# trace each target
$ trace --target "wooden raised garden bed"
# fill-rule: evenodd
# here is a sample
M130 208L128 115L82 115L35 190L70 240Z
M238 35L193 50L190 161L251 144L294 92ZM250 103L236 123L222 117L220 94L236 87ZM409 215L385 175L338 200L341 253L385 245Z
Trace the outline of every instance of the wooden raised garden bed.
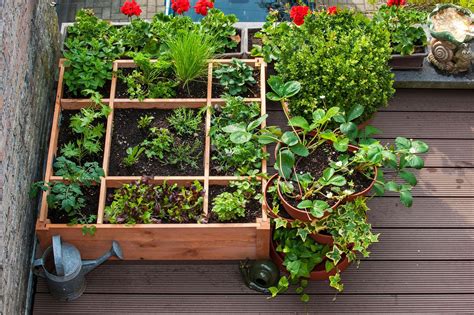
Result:
M113 147L114 120L118 111L126 109L147 110L167 110L181 107L190 108L206 108L204 116L205 131L202 174L190 176L163 176L158 173L151 179L151 183L160 184L164 182L188 185L197 179L204 187L203 215L207 215L210 210L209 188L213 186L221 186L240 178L233 176L210 176L211 143L209 132L211 124L211 107L221 106L226 102L218 96L213 95L213 65L218 64L230 63L231 60L218 59L209 61L206 92L204 98L190 99L146 99L142 101L116 97L117 79L116 71L120 68L135 67L132 60L118 60L114 62L110 98L102 100L112 109L106 120L105 142L101 164L106 174L94 188L98 191L98 208L88 209L97 215L95 235L83 235L83 225L70 225L66 223L53 223L50 216L47 200L47 192L43 192L40 214L36 224L36 232L43 250L50 245L52 236L59 234L63 240L77 246L83 258L88 259L97 258L110 247L112 239L118 241L123 249L124 259L131 260L216 260L254 259L269 258L270 223L262 206L261 215L252 223L184 223L140 224L130 225L105 223L104 211L111 189L117 188L124 184L139 180L141 176L111 176L111 154ZM58 139L61 133L61 117L66 117L68 111L77 110L90 105L90 101L83 100L63 99L63 77L65 69L62 59L59 64L60 72L45 178L45 182L63 181L62 177L53 174L53 163L57 157ZM260 84L257 94L243 100L247 102L259 102L262 116L266 113L265 100L265 84ZM243 61L257 70L259 82L265 82L265 64L262 59L249 59ZM262 161L262 172L266 173L266 161ZM261 179L261 188L265 187L265 182Z

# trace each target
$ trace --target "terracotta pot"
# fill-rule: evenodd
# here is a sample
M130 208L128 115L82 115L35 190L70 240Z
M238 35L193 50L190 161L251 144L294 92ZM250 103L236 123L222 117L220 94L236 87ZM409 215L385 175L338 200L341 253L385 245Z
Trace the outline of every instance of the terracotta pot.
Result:
M372 180L371 184L362 191L354 193L348 196L343 200L346 201L352 201L356 199L357 197L362 196L366 196L370 191L373 187L376 181L378 173L378 168L376 167L374 167L374 176ZM348 151L354 152L358 150L359 149L357 146L349 145Z
M309 280L327 280L331 276L335 275L337 270L343 272L350 264L347 256L343 255L344 258L329 272L326 272L325 267L325 263L324 261L316 266L310 274ZM282 272L288 272L283 264L284 256L276 251L275 243L271 240L270 249L270 256L274 263L279 267Z
M332 235L323 234L315 232L315 233L310 234L309 236L319 244L330 245L332 246L334 243L334 239Z
M275 219L278 218L283 219L289 222L293 222L294 220L295 219L287 218L278 215L273 212L269 202L268 203L267 194L268 190L274 183L278 176L278 173L272 176L267 182L263 193L264 195L263 201L264 205L264 209L266 210L268 216Z

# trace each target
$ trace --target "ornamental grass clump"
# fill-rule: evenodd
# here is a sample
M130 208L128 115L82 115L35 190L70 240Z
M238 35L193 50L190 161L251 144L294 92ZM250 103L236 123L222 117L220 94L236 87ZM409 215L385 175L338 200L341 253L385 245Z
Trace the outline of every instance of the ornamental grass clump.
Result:
M346 10L342 10L333 15L325 12L315 13L305 16L303 24L299 27L295 26L286 31L284 36L280 35L279 58L275 64L275 69L284 81L298 80L302 87L300 93L290 100L288 106L291 116L302 116L309 119L316 108L338 107L344 112L354 105L361 105L365 107L364 115L358 118L358 122L363 121L370 117L381 107L386 106L394 91L392 87L393 81L393 75L387 65L391 55L390 40L390 35L383 25L372 22L362 14Z

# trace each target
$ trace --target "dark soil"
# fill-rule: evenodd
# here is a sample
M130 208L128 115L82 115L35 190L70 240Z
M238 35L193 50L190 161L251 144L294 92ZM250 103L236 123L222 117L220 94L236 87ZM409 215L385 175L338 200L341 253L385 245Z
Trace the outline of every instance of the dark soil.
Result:
M240 53L241 51L241 47L242 41L241 43L242 38L241 29L236 29L236 36L237 34L240 38L240 40L235 48L229 49L230 48L226 48L225 53Z
M283 205L279 199L277 195L276 196L279 208L278 213L277 215L283 218L288 219L293 219L286 211ZM267 192L267 202L269 206L272 206L274 201L274 196L270 193ZM272 184L276 183L275 182L274 180ZM276 192L274 193L277 194ZM269 211L271 211L270 209Z
M72 129L69 126L71 117L80 112L79 110L63 110L61 113L60 120L58 142L57 146L58 150L58 155L60 155L60 151L63 146L70 142L75 142L78 138L78 134L74 133ZM103 158L103 152L105 141L105 132L104 134L101 143L102 150L97 155L91 156L87 156L81 161L81 165L87 162L97 162L102 166ZM97 123L103 123L106 128L107 119L102 119L97 121Z
M180 144L191 143L197 138L201 139L202 145L201 156L198 162L199 169L187 168L182 170L176 165L163 164L159 159L148 159L144 152L140 155L139 160L136 164L130 167L125 167L122 163L123 158L127 156L126 152L127 148L135 146L141 143L147 136L147 130L138 128L138 121L140 117L147 115L155 117L150 127L165 128L170 128L166 119L172 112L172 110L149 109L145 110L133 109L119 109L115 111L112 138L109 172L111 176L140 176L144 175L151 176L204 176L204 156L205 134L204 117L199 135L183 136L179 136L170 129L174 137L175 142L175 146ZM196 116L198 111L196 108Z
M89 97L88 96L84 96L80 94L76 95L71 92L68 88L65 82L63 84L63 93L62 98L69 99L89 99ZM102 88L101 88L96 91L99 92L102 96L102 98L109 98L110 96L111 84L111 80L107 80Z
M332 144L325 142L316 150L307 157L300 159L297 163L296 169L300 172L304 173L308 172L316 179L322 176L323 172L329 165L330 161L337 161L340 153L333 148ZM345 175L347 182L353 181L355 185L353 188L356 192L362 191L371 185L372 180L360 173L355 172L351 175ZM296 207L300 200L292 199L288 198L287 200L292 206ZM333 205L337 202L334 200L326 200L325 198L321 198L321 200L327 201L329 205ZM323 189L322 191L325 195L330 191L329 186L327 189ZM341 187L341 190L349 189L348 185Z
M255 34L261 30L259 29L249 29L248 32L248 48L249 52L251 51L254 45L258 45L262 46L262 39L253 37Z
M255 84L249 85L247 87L247 92L242 95L238 95L247 98L259 98L260 96L260 72L258 69L254 69L254 71L253 76L256 82ZM212 98L219 98L224 94L226 93L224 87L220 84L219 79L213 78L212 91Z
M256 218L261 217L262 209L262 205L256 200L252 199L247 202L246 216L241 218L229 221L222 222L218 221L216 214L212 212L213 202L214 198L220 194L224 192L232 192L236 190L228 186L212 185L209 188L209 214L208 212L209 219L208 223L252 223L256 222ZM260 191L259 186L255 191Z
M83 186L81 189L83 193L83 196L85 200L85 207L81 211L84 216L97 215L98 211L99 200L100 190L99 186L95 186L87 187ZM70 222L70 219L65 211L56 209L51 209L51 207L48 211L48 217L52 223L66 224Z
M206 76L198 80L190 82L189 86L184 88L180 86L175 89L176 93L175 98L207 98L207 76ZM116 89L115 98L130 98L127 85L119 76L117 81L117 85ZM127 76L131 74L135 68L123 68L119 70L123 76Z

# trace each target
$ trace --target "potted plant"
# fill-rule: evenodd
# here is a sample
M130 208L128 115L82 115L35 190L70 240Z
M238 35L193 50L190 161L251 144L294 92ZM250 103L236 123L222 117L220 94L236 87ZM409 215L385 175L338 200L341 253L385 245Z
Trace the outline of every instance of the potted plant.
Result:
M402 5L400 1L388 1L387 4L381 6L373 17L374 21L383 25L390 33L390 41L393 52L388 64L392 69L399 70L407 70L422 69L424 58L428 55L427 48L427 38L424 30L421 25L426 19L426 14L417 10L406 8Z

